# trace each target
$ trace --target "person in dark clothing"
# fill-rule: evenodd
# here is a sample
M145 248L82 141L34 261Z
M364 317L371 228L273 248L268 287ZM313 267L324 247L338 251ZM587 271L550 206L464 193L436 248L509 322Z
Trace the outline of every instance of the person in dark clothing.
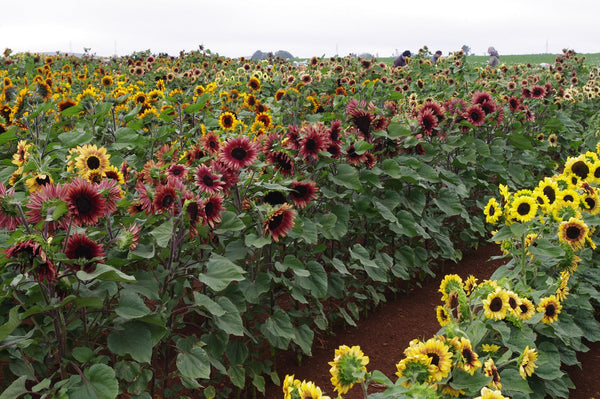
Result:
M431 58L432 63L435 64L436 64L438 59L441 57L442 53L443 52L439 50L434 53L434 54Z
M407 63L407 59L411 57L411 52L408 50L406 50L398 57L394 60L394 67L402 67L406 65Z
M488 50L490 57L489 61L487 63L490 67L494 67L498 66L500 62L499 59L499 55L495 48L493 47L489 47Z

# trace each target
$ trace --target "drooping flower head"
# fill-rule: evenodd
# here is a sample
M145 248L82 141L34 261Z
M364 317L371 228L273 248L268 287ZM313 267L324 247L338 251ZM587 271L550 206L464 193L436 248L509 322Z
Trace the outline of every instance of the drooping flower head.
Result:
M484 370L483 368L484 373L487 377L491 377L492 379L488 385L498 390L502 389L502 385L500 381L501 378L497 368L496 367L493 359L489 358L484 364Z
M23 166L29 157L29 150L33 145L33 143L28 143L24 140L20 140L17 145L17 151L13 155L11 163L12 163L18 167Z
M315 183L311 181L305 182L294 181L292 184L292 189L290 193L290 196L296 207L302 209L306 207L310 201L316 198L317 191L317 187Z
M354 346L350 347L343 345L335 350L334 360L328 363L330 366L331 382L335 390L341 395L346 393L351 389L354 384L364 381L367 371L366 366L369 362L369 358L362 352L359 346Z
M75 271L81 268L88 273L94 270L95 263L104 263L105 252L102 245L93 241L84 234L85 233L76 233L69 237L65 254L67 258L74 260L72 267Z
M203 202L203 208L200 212L204 214L204 217L202 223L204 225L208 225L213 228L219 223L221 222L221 213L225 209L223 205L223 197L216 193Z
M295 216L295 212L290 204L284 203L270 214L265 220L263 224L263 227L266 234L270 234L274 241L278 242L280 238L285 237L289 231L293 228Z
M535 349L531 349L527 345L523 353L519 358L519 372L523 379L525 379L533 374L534 370L538 367L535 362L538 358L538 354Z
M27 238L10 247L4 251L7 258L12 260L8 263L13 263L20 273L29 273L40 282L46 281L47 282L56 281L56 268L54 264L48 257L40 242L34 238Z

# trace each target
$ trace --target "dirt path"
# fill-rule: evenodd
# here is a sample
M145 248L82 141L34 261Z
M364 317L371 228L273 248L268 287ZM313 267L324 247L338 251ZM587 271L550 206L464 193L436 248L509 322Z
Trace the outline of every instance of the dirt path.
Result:
M312 357L303 359L301 365L297 364L295 355L288 353L281 354L277 360L279 370L283 373L294 374L296 379L313 381L331 397L335 397L330 381L329 365L335 350L341 345L359 345L361 349L370 359L368 370L380 370L394 381L395 364L403 358L403 351L414 338L428 339L440 329L435 314L435 307L440 304L439 283L445 274L457 274L464 278L472 274L480 280L489 278L503 260L489 260L491 256L500 254L497 245L486 245L464 256L463 260L456 264L449 264L433 278L424 282L421 288L415 287L408 293L382 304L365 319L359 320L357 327L349 327L331 336L315 339ZM595 397L600 398L599 380L595 371L600 365L600 344L590 344L591 351L578 355L586 374L576 366L567 369L578 389L572 391L569 397L573 399L589 399ZM273 399L284 398L280 387L269 385L264 398ZM345 395L343 399L363 399L360 387L356 386Z

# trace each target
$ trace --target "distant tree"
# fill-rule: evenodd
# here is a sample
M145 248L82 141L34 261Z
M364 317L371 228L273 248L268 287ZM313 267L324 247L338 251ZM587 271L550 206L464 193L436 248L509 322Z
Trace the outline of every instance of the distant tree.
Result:
M464 45L461 47L462 51L466 54L464 55L469 55L470 53L471 49L469 46L465 45Z
M275 52L275 56L284 59L290 59L294 58L292 54L290 52L282 50L278 50L280 51Z
M259 60L266 59L268 56L268 54L263 52L259 50L257 50L251 57L252 60Z

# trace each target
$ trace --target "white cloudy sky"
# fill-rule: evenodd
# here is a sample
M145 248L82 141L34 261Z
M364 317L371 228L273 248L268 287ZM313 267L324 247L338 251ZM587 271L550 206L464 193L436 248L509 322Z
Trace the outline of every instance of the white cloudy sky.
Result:
M484 54L489 46L495 46L500 54L557 53L568 47L580 53L600 52L600 0L345 0L341 1L321 0L102 0L4 0L1 8L3 16L0 25L0 51L7 47L15 51L58 51L81 53L85 46L98 55L125 55L149 49L154 53L165 52L176 56L180 50L196 50L200 44L218 54L230 57L249 56L256 50L267 51L287 50L297 57L324 56L370 53L384 58L407 49L414 52L425 45L433 51L439 49L446 53L460 49L466 43L475 54Z

